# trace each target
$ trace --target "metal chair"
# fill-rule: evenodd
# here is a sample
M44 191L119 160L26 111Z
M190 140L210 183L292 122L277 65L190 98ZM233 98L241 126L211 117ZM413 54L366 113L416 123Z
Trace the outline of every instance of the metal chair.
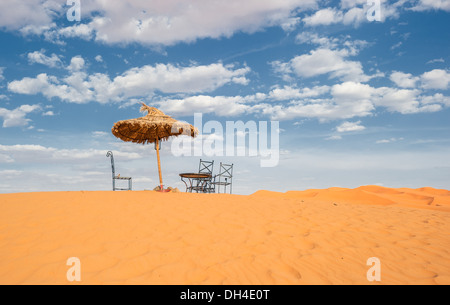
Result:
M211 184L213 185L214 191L215 193L215 186L217 186L217 192L220 193L220 187L223 186L224 188L224 193L226 193L227 187L228 185L230 188L230 194L232 194L232 188L233 168L233 164L223 164L221 161L220 165L219 174L215 175L213 179L214 180Z
M121 177L120 174L116 176L115 174L115 170L114 159L112 151L108 151L106 155L106 156L111 158L112 176L112 181L113 191L120 190L132 190L132 178L130 177ZM117 188L116 185L116 180L128 180L128 188Z
M205 193L209 193L214 192L214 190L212 186L212 177L213 173L214 161L205 161L201 159L200 160L199 165L199 169L198 173L201 174L207 174L211 176L208 178L194 178L192 183L191 192L193 191Z

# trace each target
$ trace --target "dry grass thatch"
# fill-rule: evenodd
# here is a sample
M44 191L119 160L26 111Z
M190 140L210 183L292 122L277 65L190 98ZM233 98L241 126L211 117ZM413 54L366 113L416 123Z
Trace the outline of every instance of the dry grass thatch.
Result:
M198 134L198 130L190 124L181 122L176 120L171 117L166 115L161 111L153 107L150 107L143 103L140 112L147 112L147 115L141 118L125 120L115 123L112 129L112 133L117 137L124 141L142 144L150 143L154 143L158 140L166 140L172 136L186 135L194 137Z

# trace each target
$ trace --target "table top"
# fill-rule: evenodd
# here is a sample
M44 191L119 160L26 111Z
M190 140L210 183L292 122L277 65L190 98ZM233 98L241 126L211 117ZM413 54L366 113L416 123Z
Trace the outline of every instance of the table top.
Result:
M211 174L203 173L182 173L178 175L183 178L210 178L211 176Z

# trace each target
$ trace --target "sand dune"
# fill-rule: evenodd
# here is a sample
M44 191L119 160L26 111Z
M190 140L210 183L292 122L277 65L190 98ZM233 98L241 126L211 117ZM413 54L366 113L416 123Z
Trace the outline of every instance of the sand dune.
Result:
M117 192L69 192L10 194L0 195L0 284L70 284L66 277L68 257L78 257L81 262L81 284L373 284L367 280L366 274L370 267L366 263L369 257L378 257L381 263L381 284L450 284L450 191L429 188L413 189L392 189L376 186L366 186L355 189L333 188L326 190L293 191L285 193L261 191L249 196L214 194L158 193L149 191Z

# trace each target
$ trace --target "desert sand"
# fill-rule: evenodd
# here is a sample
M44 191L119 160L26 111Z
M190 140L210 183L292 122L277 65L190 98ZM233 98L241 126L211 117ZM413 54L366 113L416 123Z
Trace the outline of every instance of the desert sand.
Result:
M429 188L413 189L393 189L376 186L366 186L355 189L332 188L325 190L294 191L283 193L260 191L250 196L215 194L160 193L151 191L113 192L67 192L6 194L0 195L0 284L294 284L450 284L450 191ZM70 267L65 264L70 257L78 257L81 263L81 282L70 283L65 276ZM368 270L367 259L377 257L381 264L381 282L368 282L366 275Z

